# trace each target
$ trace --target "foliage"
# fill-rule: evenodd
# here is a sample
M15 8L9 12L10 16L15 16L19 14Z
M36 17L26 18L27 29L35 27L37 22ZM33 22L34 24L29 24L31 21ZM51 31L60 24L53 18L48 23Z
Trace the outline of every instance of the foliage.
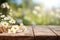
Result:
M8 2L12 10L14 11L12 13L10 16L14 17L14 18L18 18L22 20L25 25L32 25L33 24L36 25L37 24L37 25L60 25L60 21L59 20L60 20L60 17L56 17L55 13L56 14L56 12L54 10L56 10L56 9L54 9L53 8L49 10L49 9L44 9L44 4L43 3L37 4L36 3L32 3L32 0L22 0L22 3L19 4L18 6L16 2L16 0L14 1L14 0L12 0L13 2L11 2L11 0L8 0ZM9 12L7 12L9 14ZM59 13L57 13L59 15ZM4 13L5 13L6 11ZM6 10L6 9L5 9Z

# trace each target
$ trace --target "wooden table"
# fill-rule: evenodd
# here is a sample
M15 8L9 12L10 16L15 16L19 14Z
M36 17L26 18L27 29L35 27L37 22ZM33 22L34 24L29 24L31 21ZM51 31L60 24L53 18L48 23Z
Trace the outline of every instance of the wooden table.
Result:
M56 34L57 38L57 40L60 40L60 26L48 26L50 29L52 31Z
M22 33L11 34L5 33L0 33L0 40L33 40L33 36L34 38L33 34L32 27L28 26L30 27L27 27L28 30L26 32Z
M35 40L57 40L57 38L56 34L51 31L47 26L36 26L38 27L33 27L34 29Z
M10 34L6 33L0 33L0 40L60 40L60 26L49 26L51 25L47 26L43 26L39 25L41 26L27 26L28 31L23 33Z

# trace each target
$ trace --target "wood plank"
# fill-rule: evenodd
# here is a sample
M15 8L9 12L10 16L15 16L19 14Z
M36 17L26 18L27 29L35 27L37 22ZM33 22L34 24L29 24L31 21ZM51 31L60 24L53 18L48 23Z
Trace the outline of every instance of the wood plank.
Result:
M50 29L56 33L58 40L60 40L60 26L48 26Z
M32 27L30 26L26 28L28 29L27 32L21 33L12 34L11 32L11 34L5 33L0 33L0 40L33 40L33 34Z
M57 40L57 37L55 33L54 33L49 29L45 26L35 26L37 27L32 27L34 28L35 40Z

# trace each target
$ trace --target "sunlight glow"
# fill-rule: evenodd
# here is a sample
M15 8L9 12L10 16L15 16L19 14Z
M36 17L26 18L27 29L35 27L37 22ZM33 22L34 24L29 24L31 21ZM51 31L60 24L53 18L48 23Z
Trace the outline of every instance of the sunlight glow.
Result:
M55 7L59 7L60 3L60 0L33 0L34 3L43 3L45 8L50 8Z
M44 0L43 2L45 6L45 8L50 8L59 6L59 0Z

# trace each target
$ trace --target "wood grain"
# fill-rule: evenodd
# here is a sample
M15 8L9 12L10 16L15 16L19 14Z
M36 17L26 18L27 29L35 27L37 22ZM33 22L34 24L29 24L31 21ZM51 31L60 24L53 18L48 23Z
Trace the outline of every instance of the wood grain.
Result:
M33 36L32 27L27 27L27 29L28 31L21 33L12 34L11 32L11 34L5 33L0 33L0 40L33 40Z
M44 26L41 25L39 26L25 26L27 27L27 31L22 33L16 33L14 34L10 33L12 34L6 33L0 33L0 40L60 40L60 26L55 26L47 25L49 26L42 25Z
M60 26L47 26L57 35L57 39L60 40Z
M54 33L49 29L45 26L36 26L38 27L34 27L34 28L35 40L57 40L56 34Z

